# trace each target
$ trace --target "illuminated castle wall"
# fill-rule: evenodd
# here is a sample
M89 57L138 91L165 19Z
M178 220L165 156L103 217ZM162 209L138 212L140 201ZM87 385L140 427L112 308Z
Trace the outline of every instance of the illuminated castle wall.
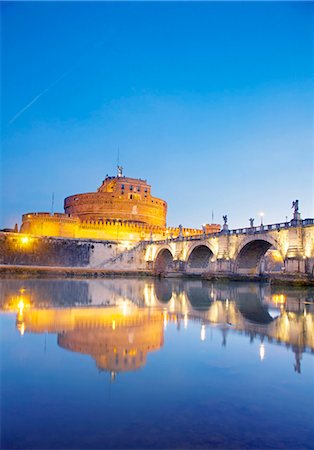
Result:
M106 177L101 186L96 192L90 193L73 195L65 199L64 204L65 213L73 216L77 216L82 221L107 221L118 220L124 222L138 223L153 226L166 227L167 202L151 196L151 188L144 180L124 177Z
M29 309L17 316L17 327L24 332L39 333L58 333L58 346L71 351L89 355L93 357L99 370L119 372L137 369L145 365L147 353L160 349L163 345L164 340L163 327L163 315L161 311L150 311L136 308L126 304L124 309L114 307L100 308L93 308L41 309Z
M151 186L144 180L126 177L120 171L115 178L107 176L96 192L72 195L64 199L64 213L51 214L46 212L27 213L22 216L21 232L37 236L48 236L72 238L112 240L121 241L134 241L147 240L151 238L155 240L179 236L180 231L179 227L173 228L166 227L167 204L164 200L151 196ZM202 233L201 229L187 228L182 228L182 235L197 235ZM220 225L206 225L206 233L220 231Z

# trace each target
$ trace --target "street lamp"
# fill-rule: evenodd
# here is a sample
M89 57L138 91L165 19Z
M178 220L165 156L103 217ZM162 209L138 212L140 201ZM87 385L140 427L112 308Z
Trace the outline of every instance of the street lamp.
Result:
M260 213L261 221L261 226L263 226L263 221L264 213L262 212Z

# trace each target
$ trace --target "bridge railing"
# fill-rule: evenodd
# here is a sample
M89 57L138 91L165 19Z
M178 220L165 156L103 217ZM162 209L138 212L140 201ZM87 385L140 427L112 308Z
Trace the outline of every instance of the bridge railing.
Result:
M273 224L267 225L263 225L252 227L241 228L230 230L221 230L220 232L212 233L202 233L198 235L188 236L179 236L174 238L170 238L162 240L152 241L145 241L146 244L152 243L157 244L161 244L170 242L189 241L195 241L215 237L226 235L248 235L262 233L269 231L279 230L284 229L292 228L301 226L305 226L314 225L314 219L305 219L297 223L293 221Z

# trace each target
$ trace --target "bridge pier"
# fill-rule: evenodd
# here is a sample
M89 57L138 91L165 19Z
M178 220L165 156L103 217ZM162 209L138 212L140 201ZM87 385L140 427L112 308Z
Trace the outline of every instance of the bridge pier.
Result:
M174 271L181 272L185 272L186 268L186 262L179 259L177 259L173 261L173 267Z
M233 261L228 258L222 258L216 260L216 272L227 273L233 273L234 271L234 266Z
M307 267L308 265L305 257L295 257L293 258L286 258L284 261L285 273L290 274L301 273L306 274L307 272Z

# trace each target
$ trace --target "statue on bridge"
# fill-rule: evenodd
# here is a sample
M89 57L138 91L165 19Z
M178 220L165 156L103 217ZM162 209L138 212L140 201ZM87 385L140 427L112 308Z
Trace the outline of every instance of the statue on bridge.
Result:
M254 218L251 218L249 219L250 223L250 227L253 228L254 226Z
M296 225L301 219L300 213L299 210L299 202L300 201L296 200L292 202L292 208L294 208L293 218L292 223Z
M227 215L223 215L222 217L224 222L223 227L223 231L228 231L228 227L227 220L228 220Z
M182 238L183 236L182 228L183 230L183 228L181 224L179 226L179 238Z
M294 214L298 213L299 211L299 202L300 201L297 200L293 201L292 206L293 209L294 207Z

